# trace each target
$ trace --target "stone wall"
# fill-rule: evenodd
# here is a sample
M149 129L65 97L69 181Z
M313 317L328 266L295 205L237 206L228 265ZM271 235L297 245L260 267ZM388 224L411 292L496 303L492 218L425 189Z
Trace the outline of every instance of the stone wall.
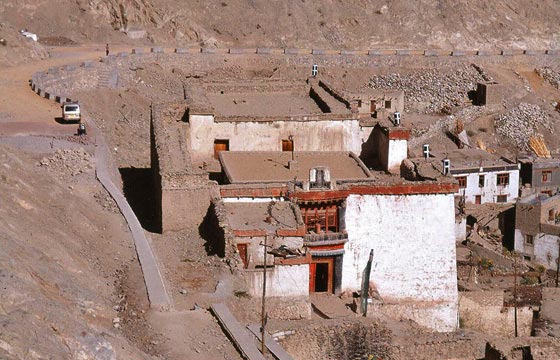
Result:
M503 291L497 291L472 292L460 292L459 311L460 321L463 327L481 332L485 334L500 337L515 337L514 318L514 307L503 307ZM530 336L532 328L533 308L528 307L518 307L517 311L518 333L519 336Z
M217 184L209 180L206 172L194 167L190 156L186 123L175 121L177 116L180 116L184 109L180 104L162 104L155 106L152 110L151 133L151 166L154 178L157 207L156 212L161 230L163 231L183 229L201 224L208 212L212 198L218 196Z
M346 243L343 263L342 290L355 291L360 288L362 273L367 262L370 250L374 249L374 262L372 267L370 283L379 293L384 303L401 309L395 311L424 325L439 331L453 331L457 325L457 282L455 240L454 200L452 194L439 194L437 195L350 195L347 200L345 218L349 241Z

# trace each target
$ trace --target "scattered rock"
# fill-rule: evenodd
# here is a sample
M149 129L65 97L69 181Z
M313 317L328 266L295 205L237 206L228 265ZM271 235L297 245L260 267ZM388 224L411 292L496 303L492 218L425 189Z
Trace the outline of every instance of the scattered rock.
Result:
M519 105L508 112L499 116L496 121L496 132L505 138L505 141L512 143L521 150L529 151L528 141L531 136L536 135L541 127L552 133L553 129L550 123L547 113L537 105L525 103L520 103Z

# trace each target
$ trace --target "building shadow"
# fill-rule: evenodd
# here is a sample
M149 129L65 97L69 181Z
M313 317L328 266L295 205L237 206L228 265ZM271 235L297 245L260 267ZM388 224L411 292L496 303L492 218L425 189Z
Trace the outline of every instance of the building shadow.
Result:
M64 125L79 124L80 122L80 120L65 121L63 117L55 117L55 122L57 122L59 124Z
M123 184L123 193L143 228L150 232L158 232L158 225L156 219L156 206L153 183L153 176L150 168L137 168L132 167L128 168L119 168Z
M205 241L205 250L209 256L216 255L220 257L225 257L225 234L219 223L216 213L214 204L211 204L203 220L198 229L200 235Z

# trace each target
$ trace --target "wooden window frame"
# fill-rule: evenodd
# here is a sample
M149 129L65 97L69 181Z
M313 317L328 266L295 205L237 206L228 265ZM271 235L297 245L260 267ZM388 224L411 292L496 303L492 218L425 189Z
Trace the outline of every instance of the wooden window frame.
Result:
M461 188L463 189L467 187L467 176L458 176L456 178L459 184L459 188Z
M506 203L507 201L507 195L497 195L496 199L496 203ZM500 199L502 199L505 201L500 201Z
M482 188L483 187L485 186L485 175L479 175L479 177L478 186Z
M497 176L497 186L505 186L509 185L509 180L510 174L508 173L498 173Z
M534 245L534 235L532 235L526 234L524 237L524 243L528 245Z
M541 182L544 183L548 183L552 181L552 171L550 170L543 170L541 173Z
M319 224L321 230L327 232L339 232L338 207L336 204L329 204L327 205L323 204L313 207L300 207L307 233L316 232L317 224Z

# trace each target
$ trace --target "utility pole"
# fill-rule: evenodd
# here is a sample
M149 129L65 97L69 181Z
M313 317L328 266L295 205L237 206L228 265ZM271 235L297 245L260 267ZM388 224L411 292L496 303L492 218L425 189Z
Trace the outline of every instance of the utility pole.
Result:
M268 235L265 235L264 240L263 253L264 257L263 276L263 289L262 298L261 321L261 352L264 356L266 349L265 340L265 336L266 314L265 307L266 289L267 255L267 245L268 247L267 241Z
M559 286L559 281L560 263L560 239L558 242L558 255L556 261L557 262L556 275L555 287L558 288Z
M513 294L514 302L514 319L515 333L515 337L518 337L518 331L517 310L517 255L514 250L513 254L514 258L514 290Z

